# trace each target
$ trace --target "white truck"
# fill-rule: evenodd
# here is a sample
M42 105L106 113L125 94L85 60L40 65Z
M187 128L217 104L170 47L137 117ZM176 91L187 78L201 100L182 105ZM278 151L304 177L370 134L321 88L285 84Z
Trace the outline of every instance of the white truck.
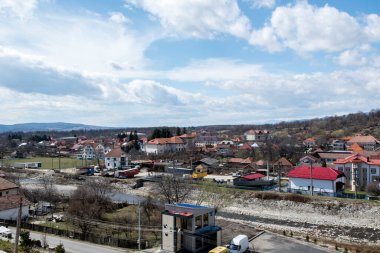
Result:
M229 252L232 253L240 253L247 252L249 249L249 244L248 237L245 235L239 235L232 239L229 245Z

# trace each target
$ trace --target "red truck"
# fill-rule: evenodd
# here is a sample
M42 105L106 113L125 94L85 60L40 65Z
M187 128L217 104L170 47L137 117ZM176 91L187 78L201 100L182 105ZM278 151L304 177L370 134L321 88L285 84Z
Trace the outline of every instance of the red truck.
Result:
M115 171L114 177L121 178L132 178L139 173L139 169L135 168L134 168L132 169L131 169Z

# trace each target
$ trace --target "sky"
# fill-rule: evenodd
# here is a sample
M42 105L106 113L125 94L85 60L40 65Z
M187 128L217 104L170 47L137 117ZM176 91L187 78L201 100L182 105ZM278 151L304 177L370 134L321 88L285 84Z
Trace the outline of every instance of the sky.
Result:
M71 122L113 127L184 126L227 124L258 124L337 115L380 108L380 1L306 0L291 1L283 0L103 0L0 0L0 124L11 124L27 122Z

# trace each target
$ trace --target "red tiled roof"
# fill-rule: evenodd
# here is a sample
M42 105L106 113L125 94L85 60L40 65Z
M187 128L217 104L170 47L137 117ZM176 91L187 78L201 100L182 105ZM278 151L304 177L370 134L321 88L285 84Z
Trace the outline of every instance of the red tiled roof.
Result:
M105 155L105 157L120 157L126 153L119 147L117 148L116 148L112 150Z
M0 197L0 211L16 208L19 206L20 197L22 197L21 195L17 194L13 195L8 195ZM24 197L23 198L22 204L23 206L30 205L31 202Z
M196 133L191 133L189 134L183 134L178 137L182 138L195 138L196 137Z
M249 158L244 159L241 163L246 164L252 164L254 162L253 158L247 157Z
M245 159L241 158L230 158L228 161L228 163L243 163Z
M376 159L369 159L366 157L360 154L356 154L352 155L343 159L337 159L334 163L334 164L338 164L355 163L365 163L371 165L380 165L380 160Z
M175 137L167 138L159 138L153 139L148 142L148 144L162 145L165 144L184 144L183 140L179 137L177 136L173 136Z
M374 137L370 135L365 136L359 135L357 136L355 136L351 138L348 142L349 143L378 143L379 141Z
M252 180L262 178L266 176L260 173L253 173L251 174L250 174L240 177L247 180Z
M303 141L305 142L314 142L317 140L314 138L308 138Z
M1 191L11 189L18 188L18 186L14 183L7 180L3 178L0 178L0 189Z
M313 179L322 180L335 180L340 177L345 175L344 174L344 173L340 171L333 168L327 167L313 167L312 172L312 177ZM310 166L299 166L289 172L288 175L289 178L301 178L310 179Z
M263 134L267 134L270 132L267 130L250 130L244 133L245 135L250 134L248 135Z
M281 157L278 161L273 164L275 165L279 165L281 164L283 166L293 166L293 164L285 158L283 157Z
M363 148L361 147L360 146L358 143L354 143L347 149L349 150L357 152L359 152L363 151Z
M242 144L244 145L239 146L238 150L239 149L240 150L252 150L252 147L246 143Z

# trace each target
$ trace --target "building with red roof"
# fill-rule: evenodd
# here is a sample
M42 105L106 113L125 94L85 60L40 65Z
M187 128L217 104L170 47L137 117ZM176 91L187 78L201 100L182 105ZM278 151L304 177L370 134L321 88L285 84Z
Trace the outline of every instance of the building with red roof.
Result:
M365 156L361 154L354 154L343 159L339 159L334 162L336 169L345 173L346 177L346 184L351 186L351 189L354 190L356 186L364 188L369 184L376 181L380 183L380 159L374 159Z
M289 191L294 192L310 192L312 189L315 194L322 195L332 196L336 194L336 192L343 190L345 182L345 174L341 171L328 167L313 167L306 165L302 165L304 166L299 166L292 170L288 173L289 181Z
M357 144L365 150L370 151L376 150L380 145L380 141L379 141L374 137L370 135L365 135L367 136L362 135L358 135L353 137L346 143L350 146L351 146L356 143Z
M152 153L154 154L171 152L172 153L177 152L181 152L186 150L186 142L179 136L173 136L175 137L165 138L159 138L153 139L144 144L144 148L146 153Z
M9 220L16 220L20 204L20 201L22 197L21 213L21 217L26 219L29 215L29 211L30 201L20 194L19 190L19 186L12 182L0 177L0 219Z

